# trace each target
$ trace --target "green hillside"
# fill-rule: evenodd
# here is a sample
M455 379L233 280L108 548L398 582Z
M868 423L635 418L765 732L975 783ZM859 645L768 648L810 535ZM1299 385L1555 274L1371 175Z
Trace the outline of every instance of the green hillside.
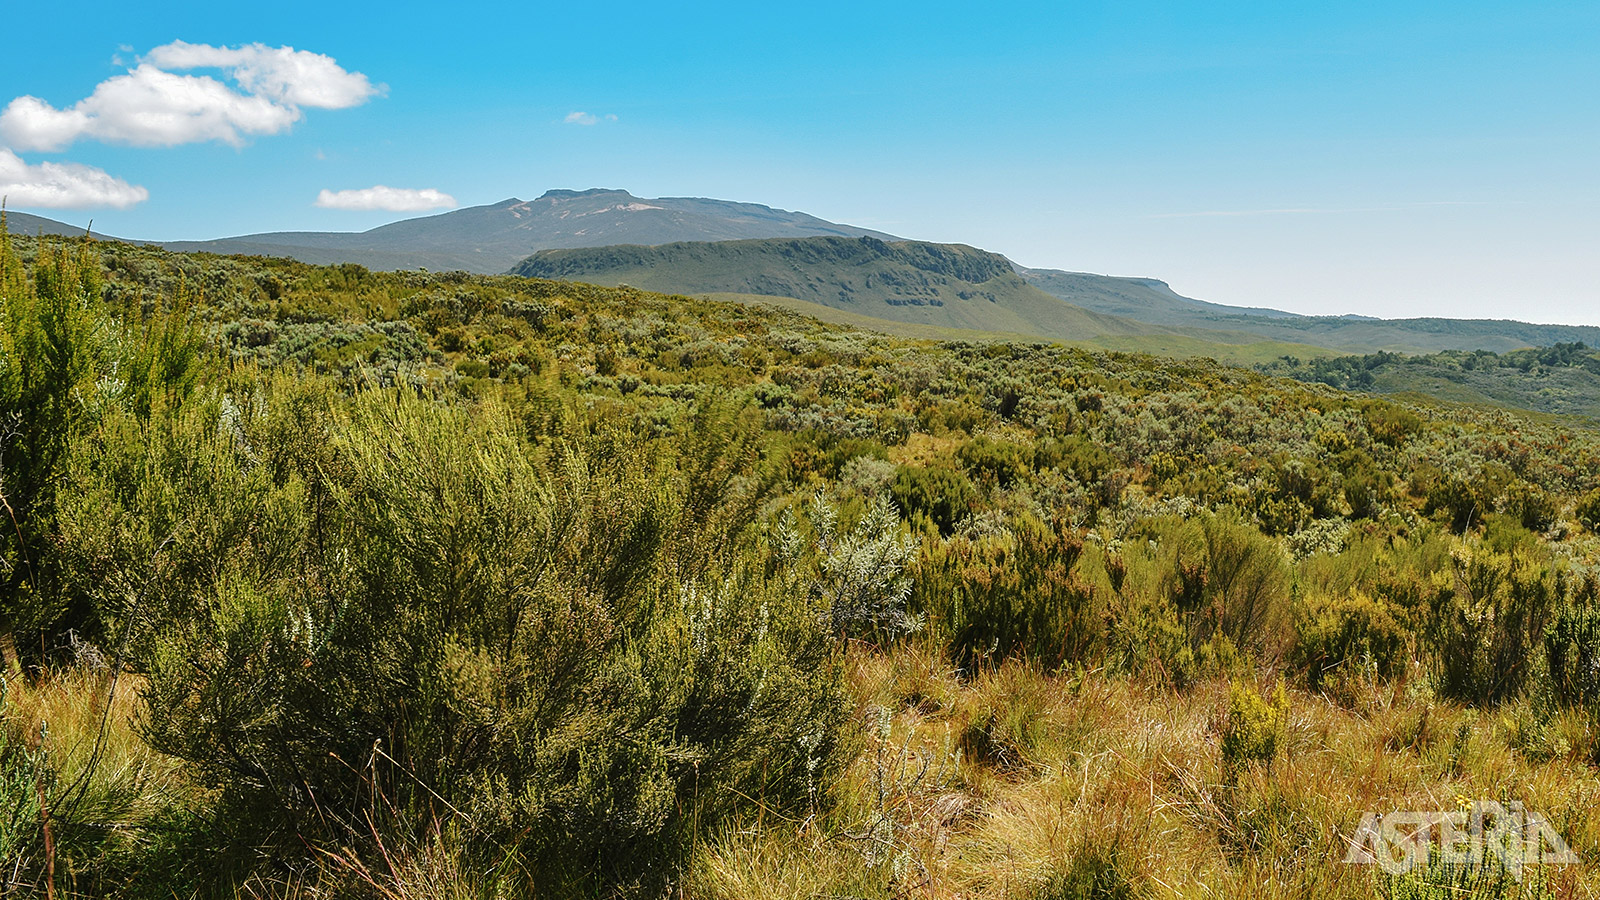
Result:
M1305 316L1273 309L1236 307L1196 300L1178 294L1162 281L1146 278L1123 278L1053 270L1018 268L1019 275L1030 284L1056 297L1090 310L1178 328L1250 333L1262 339L1332 348L1343 353L1432 353L1449 350L1485 350L1499 352L1571 342L1600 343L1600 328L1588 326L1545 325L1514 321L1434 318L1384 319L1361 316Z
M626 243L657 244L675 241L719 241L732 239L826 235L892 237L883 233L758 204L700 198L639 198L622 189L551 190L531 201L512 198L497 203L398 221L363 232L293 232L258 234L204 241L168 242L164 246L175 250L288 257L318 264L352 262L378 269L426 268L498 274L531 253L544 248L590 247Z
M1315 359L1334 352L1311 346L1269 341L1226 343L1175 333L1154 333L1138 335L1105 335L1079 340L1065 340L1060 343L1091 349L1139 353L1178 358L1208 358L1237 365L1269 365L1286 357L1297 359ZM920 324L875 317L790 297L712 292L702 296L712 300L754 304L791 310L821 321L894 336L949 341L1038 341L1033 335Z
M1193 332L1092 311L1053 297L1025 282L1004 256L966 246L907 241L886 242L872 238L813 238L681 243L541 251L514 267L512 274L692 295L737 294L785 297L861 316L922 326L1086 342L1109 337L1167 339L1184 336L1220 344L1259 343L1259 337L1247 333Z
M1153 278L1123 277L1045 269L1033 269L1017 266L1017 272L1027 282L1052 295L1092 310L1166 325L1216 327L1214 323L1240 316L1258 317L1264 320L1298 318L1297 314L1271 309L1234 307L1188 298L1177 293L1165 282Z

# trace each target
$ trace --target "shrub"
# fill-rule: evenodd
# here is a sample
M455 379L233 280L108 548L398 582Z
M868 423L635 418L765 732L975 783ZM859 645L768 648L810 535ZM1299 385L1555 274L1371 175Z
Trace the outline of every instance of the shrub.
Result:
M981 482L1005 488L1021 481L1031 469L1032 455L1031 448L1007 441L992 439L986 436L978 436L961 447L957 455L969 474Z
M890 487L892 498L908 516L922 516L933 522L942 535L950 536L956 523L969 512L974 493L971 483L963 472L946 466L915 467L902 465Z
M1297 616L1293 662L1304 671L1307 685L1317 691L1327 675L1338 669L1370 664L1380 678L1392 678L1401 674L1410 658L1411 633L1405 622L1405 614L1387 601L1359 589L1353 589L1342 595L1313 597L1306 602Z
M1281 737L1287 725L1289 702L1284 686L1279 683L1269 702L1249 686L1239 682L1231 682L1229 689L1229 705L1221 741L1221 753L1226 770L1234 775L1250 764L1270 764L1277 754Z
M381 854L362 811L388 809L395 838L420 835L441 816L495 846L513 848L546 886L651 884L668 876L691 827L713 825L754 796L776 809L811 803L838 763L844 716L839 665L822 610L769 572L751 524L763 496L750 422L735 413L702 412L680 439L650 445L614 428L550 435L539 452L522 440L517 420L491 401L472 413L401 394L361 396L334 431L329 505L318 512L303 489L283 502L297 504L298 564L267 567L226 562L193 593L191 611L163 625L140 660L148 679L145 732L153 746L190 762L203 780L221 790L219 815L250 824L250 838L282 853L307 844ZM318 515L329 521L313 540Z
M1198 558L1175 557L1171 574L1178 606L1185 611L1192 642L1197 646L1218 637L1226 637L1233 646L1267 659L1280 652L1290 620L1288 606L1289 571L1287 559L1278 545L1247 524L1232 515L1206 515L1198 520L1201 553ZM1198 605L1191 598L1198 594Z
M1600 603L1596 602L1596 583L1591 580L1567 602L1563 603L1544 634L1545 659L1552 692L1559 705L1585 709L1600 713Z
M0 670L0 861L8 875L18 869L38 838L39 809L36 782L39 772L39 762L23 741L16 737L6 715L8 673Z
M906 609L912 582L905 570L916 554L916 542L901 534L902 523L892 503L877 497L853 530L843 528L837 511L820 493L811 504L809 519L815 538L810 554L814 559L814 570L805 589L827 613L829 625L835 634L890 639L917 629L921 624ZM803 558L798 530L792 516L779 535L784 557L796 564Z
M1537 486L1516 480L1508 489L1502 501L1502 509L1527 529L1539 532L1547 531L1555 522L1560 511L1555 499L1547 492Z
M1403 407L1384 401L1373 401L1366 406L1363 412L1366 419L1369 431L1375 441L1393 447L1399 447L1409 439L1420 433L1423 428L1423 422L1417 414Z
M1592 532L1600 532L1600 488L1583 495L1576 505L1574 514L1579 523Z
M1433 631L1433 656L1441 694L1470 703L1495 704L1518 696L1525 686L1544 630L1563 591L1562 580L1549 560L1522 546L1501 553L1483 544L1462 542L1453 551L1450 569L1435 576L1433 604L1437 618Z
M105 307L99 260L86 241L74 247L47 244L39 249L28 278L0 222L0 489L6 527L0 529L0 638L14 636L25 654L57 643L68 630L98 640L103 625L98 609L61 583L56 520L60 505L74 500L64 478L84 434L109 416L131 417L143 423L165 402L181 400L193 387L202 369L197 332L185 318L155 310L146 318L118 322Z
M1114 461L1109 453L1093 442L1079 434L1069 434L1060 438L1047 438L1039 442L1035 450L1035 465L1039 468L1055 468L1071 472L1081 483L1096 484L1114 467Z
M1471 475L1458 472L1451 472L1435 480L1427 490L1425 510L1428 514L1439 514L1456 533L1463 533L1495 510L1498 500L1505 491L1512 478L1508 471L1497 465L1487 465L1481 472Z
M968 669L1021 656L1048 668L1091 659L1104 652L1109 624L1108 615L1091 586L1078 578L1073 569L1084 546L1075 536L1028 516L1013 522L1007 534L973 539L965 537L929 543L917 564L914 596L917 607L928 615L935 635L948 643L953 661Z

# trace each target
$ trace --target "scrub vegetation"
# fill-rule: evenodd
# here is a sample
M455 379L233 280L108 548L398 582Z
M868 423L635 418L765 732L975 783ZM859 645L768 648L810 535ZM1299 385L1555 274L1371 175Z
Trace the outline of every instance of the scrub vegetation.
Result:
M985 898L1594 896L1600 877L1600 434L1585 425L1485 407L1379 399L1213 363L1012 342L916 341L832 326L779 309L542 280L179 254L121 244L5 237L0 226L0 643L0 896L480 898L496 897ZM1524 802L1547 817L1584 862L1527 873L1422 871L1395 877L1341 862L1363 811L1451 809L1476 799Z

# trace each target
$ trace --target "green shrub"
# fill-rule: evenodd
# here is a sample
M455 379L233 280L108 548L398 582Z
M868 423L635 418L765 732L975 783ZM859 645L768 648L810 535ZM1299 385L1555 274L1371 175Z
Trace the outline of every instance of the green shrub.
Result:
M1575 707L1600 713L1600 602L1596 601L1600 586L1591 578L1556 612L1544 635L1545 659L1552 692L1557 702L1564 707Z
M1561 510L1553 496L1539 487L1519 480L1513 483L1507 490L1501 504L1503 511L1531 531L1546 532L1555 522Z
M1051 669L1067 662L1090 661L1105 651L1109 616L1090 585L1081 580L1073 570L1083 547L1080 539L1031 517L1024 517L1010 524L1009 534L976 538L959 537L946 541L929 541L917 563L913 596L916 607L928 616L933 633L948 645L955 663L969 669L1012 658L1027 658Z
M1280 683L1269 701L1249 686L1240 682L1231 682L1229 689L1229 705L1221 740L1221 752L1226 771L1235 774L1250 764L1270 764L1277 756L1281 738L1287 725L1289 702L1284 686Z
M995 440L985 436L979 436L965 444L957 451L957 456L970 475L980 482L1006 488L1023 480L1031 469L1033 453L1030 447L1003 440Z
M1359 588L1341 595L1312 597L1303 604L1296 617L1296 638L1291 661L1304 672L1308 687L1317 691L1327 676L1338 670L1370 665L1376 677L1388 679L1402 674L1411 657L1411 631L1405 620L1405 613L1383 598L1372 596Z
M1454 549L1449 570L1435 575L1433 603L1434 616L1432 648L1439 689L1442 695L1470 703L1495 704L1519 696L1526 685L1546 626L1564 590L1562 581L1550 559L1522 546L1503 553L1479 542L1461 542Z
M163 312L160 305L119 322L101 299L104 291L99 257L89 243L39 245L30 272L25 272L8 235L0 233L0 489L6 527L0 529L0 636L13 636L26 655L56 646L67 631L99 641L103 625L101 610L62 582L72 576L62 571L56 521L60 505L74 501L66 477L86 430L94 429L107 417L124 416L144 423L162 405L182 400L194 386L203 368L198 333L183 315ZM168 299L175 305L189 300L182 293Z
M1366 405L1363 411L1370 433L1375 441L1393 447L1399 447L1423 431L1423 422L1417 414L1408 409L1386 401L1373 401Z
M1584 495L1578 501L1575 508L1574 515L1583 526L1593 532L1600 532L1600 488Z
M956 469L944 466L916 467L902 465L890 487L891 496L908 517L923 516L932 522L944 536L948 536L953 532L955 524L969 512L974 493L971 483L964 473Z
M329 465L285 479L292 491L261 482L254 496L292 508L275 530L299 538L293 561L271 566L223 553L212 578L196 578L187 616L173 607L139 659L148 679L145 733L155 747L185 760L222 795L219 815L250 824L249 838L286 853L306 844L379 853L363 810L389 810L382 829L393 836L419 835L441 815L519 856L546 886L646 884L666 878L693 828L713 825L755 797L777 810L814 803L839 763L844 716L839 665L824 611L769 566L752 525L762 494L756 444L747 417L703 411L681 437L651 446L614 427L545 436L543 450L528 445L515 418L492 402L470 412L399 394L361 396L334 424ZM319 510L305 482L327 476L327 501ZM213 430L219 454L243 452L231 437ZM235 552L250 545L249 531L233 536Z
M1191 555L1179 547L1167 575L1176 606L1182 611L1195 648L1222 636L1233 646L1264 659L1274 657L1281 651L1290 625L1288 562L1280 546L1234 515L1203 515L1183 529L1200 540L1186 543L1200 552Z
M1512 480L1511 473L1498 465L1490 464L1477 473L1471 474L1453 471L1436 479L1427 490L1425 512L1438 515L1449 523L1451 529L1457 533L1462 533L1477 524L1496 509L1498 499L1503 495Z

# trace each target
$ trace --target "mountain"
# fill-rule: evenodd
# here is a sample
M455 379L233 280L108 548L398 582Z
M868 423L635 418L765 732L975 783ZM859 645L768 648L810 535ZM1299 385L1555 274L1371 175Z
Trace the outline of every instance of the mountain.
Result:
M84 225L74 225L31 214L7 211L5 215L8 231L13 234L32 236L44 235L78 237L83 236L89 228L88 222ZM94 237L109 240L122 240L118 238L108 238L95 231Z
M858 316L923 326L1066 340L1145 336L1180 336L1177 329L1090 310L1061 300L1027 283L1004 256L963 245L881 240L871 237L812 237L543 250L512 268L512 274L613 286L622 285L663 293L790 298ZM1260 342L1254 335L1204 334L1208 339L1229 344Z
M551 190L532 202L516 199L388 224L363 232L288 232L257 234L215 240L164 242L166 249L233 254L286 256L313 263L355 262L376 269L427 267L435 270L458 269L485 274L498 274L540 249L779 237L829 236L894 238L881 232L829 222L811 215L754 204L699 198L640 199L623 190L595 189L581 191Z
M1166 282L1151 278L1122 277L1016 266L1017 273L1027 282L1054 296L1093 310L1165 325L1186 326L1205 323L1221 317L1245 315L1271 319L1296 318L1297 314L1274 309L1235 307L1188 298L1174 292Z
M562 277L641 286L681 293L728 293L785 297L879 319L919 325L1049 337L1076 336L1088 328L1101 335L1165 335L1160 342L1134 342L1126 348L1183 354L1205 353L1196 343L1255 344L1262 353L1273 343L1293 345L1287 352L1298 357L1382 351L1423 354L1449 350L1511 351L1519 348L1578 342L1600 347L1600 327L1531 324L1506 320L1408 319L1303 316L1275 309L1235 307L1183 297L1162 281L1020 267L992 253L985 265L995 267L985 282L970 281L960 272L926 268L892 254L870 253L852 258L756 259L748 247L728 252L679 249L643 256L637 247L782 238L871 238L895 247L901 243L891 235L755 204L696 198L641 199L623 190L595 189L583 191L551 190L532 202L516 199L388 224L365 232L279 232L203 241L164 242L168 249L247 255L285 256L316 264L352 262L383 270L421 267L489 273L502 272L540 250L606 248L604 253L561 257ZM81 235L85 228L23 213L8 213L12 233ZM1090 323L1073 318L1087 313L1114 317ZM1045 301L1042 294L1071 305L1073 313ZM993 294L993 304L973 300ZM557 265L553 256L538 265Z
M1229 306L1183 297L1159 280L1142 278L1120 278L1063 271L1017 267L1023 280L1058 298L1090 310L1174 327L1250 333L1268 340L1312 345L1350 353L1392 352L1429 353L1452 350L1487 350L1501 353L1522 348L1577 342L1600 347L1600 328L1589 326L1544 325L1505 320L1427 318L1383 319L1361 316L1306 316L1273 309Z

